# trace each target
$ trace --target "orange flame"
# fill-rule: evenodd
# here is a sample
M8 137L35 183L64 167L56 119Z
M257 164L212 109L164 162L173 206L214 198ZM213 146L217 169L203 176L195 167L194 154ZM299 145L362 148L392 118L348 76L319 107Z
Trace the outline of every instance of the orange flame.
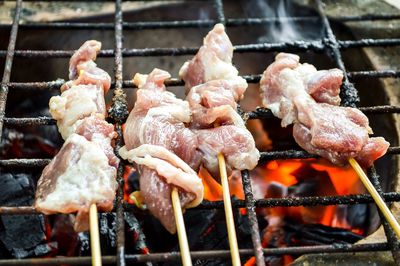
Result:
M222 188L221 184L217 182L205 168L201 167L198 174L202 181L204 188L204 199L211 201L218 201L223 199L223 195ZM229 187L231 196L235 196L239 199L244 199L244 195L241 178L235 175L231 175L228 179L229 179Z
M134 204L135 202L128 196L133 192L129 185L128 180L129 176L134 172L136 171L133 167L129 165L125 165L124 174L123 176L124 180L124 201L130 204Z
M286 188L298 184L299 179L307 181L309 178L313 178L320 182L310 196L326 196L354 194L364 192L364 189L360 182L356 173L350 166L342 167L335 166L323 159L315 159L299 160L295 159L293 160L279 160L269 162L256 170L255 179L253 176L253 181L256 185L268 187L271 183L276 182ZM268 215L283 215L287 217L298 219L302 222L317 223L328 226L350 229L357 234L362 232L358 229L352 228L344 219L340 219L337 215L338 206L327 206L305 207L282 208L275 208L268 210ZM258 198L263 198L269 195L259 195ZM271 197L278 197L275 194ZM302 169L307 169L304 171L299 171ZM300 177L298 175L306 175Z

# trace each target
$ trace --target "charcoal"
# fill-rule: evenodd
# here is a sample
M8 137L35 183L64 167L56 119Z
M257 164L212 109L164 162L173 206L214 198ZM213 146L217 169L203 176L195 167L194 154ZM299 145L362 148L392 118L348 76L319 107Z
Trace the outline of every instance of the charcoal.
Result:
M326 171L319 171L315 169L308 164L303 164L300 168L291 173L294 177L295 176L298 182L294 185L289 187L288 190L289 195L294 196L300 197L309 196L321 196L336 195L337 193L329 175Z
M149 248L147 247L145 234L144 234L140 224L136 217L133 213L125 213L124 216L127 226L127 230L133 237L134 247L136 251L138 251L143 254L148 254L149 252Z
M363 229L361 228L366 228L367 222L369 222L367 218L369 213L368 214L369 209L367 204L354 204L356 205L352 205L338 206L344 208L346 211L346 220L350 226L351 225L354 228Z
M74 231L73 220L74 219L73 215L54 215L53 217L54 219L52 227L51 238L54 242L55 240L58 244L58 251L57 255L68 256L73 256L78 246L79 241L78 234Z
M226 226L225 215L223 209L217 209L215 210L199 210L187 211L185 215L185 224L191 225L187 229L187 234L191 250L228 250L229 248L228 238ZM237 238L239 244L239 248L252 248L251 231L247 217L241 214L239 209L233 209ZM225 259L216 259L214 258L210 260L206 259L198 259L194 261L194 265L205 265L209 266L218 265L225 265L229 262ZM176 243L172 251L178 251L180 246ZM176 265L176 263L166 263L162 265Z
M115 213L99 213L99 226L101 249L103 255L114 255L117 241L116 238L116 217ZM90 238L88 232L82 232L78 234L78 250L77 252L79 256L91 256L90 247Z
M108 247L116 248L116 216L114 213L102 213L100 214L99 215L99 227L102 244L106 245Z
M47 126L45 127L36 127L14 128L4 128L0 145L0 157L4 159L19 158L53 158L61 145L60 141L58 139L58 132L54 132L54 126Z
M111 255L115 254L115 249L117 245L116 226L117 219L115 213L99 213L99 223L100 239L102 251L103 255ZM128 251L132 245L134 248L132 251L138 251L141 253L146 254L148 253L148 249L145 242L145 237L143 233L140 225L133 213L125 213L124 216L125 222L126 236L126 246ZM86 232L78 234L78 239L79 243L78 254L82 256L86 255L90 255L89 235ZM133 235L132 241L127 235Z
M294 221L287 219L282 219L282 222L275 225L268 226L263 230L262 237L263 246L273 248L291 246L300 246L332 244L352 244L362 239L363 237L346 229L336 228L319 224L299 224L298 221ZM265 259L266 265L283 265L285 260L284 256L266 256Z
M351 244L356 242L362 239L363 237L348 230L347 229L335 228L318 224L308 224L300 225L295 222L286 221L284 228L287 235L287 239L291 241L287 244L297 244L305 242L317 244Z
M0 218L0 240L11 256L18 258L22 258L30 256L42 256L54 251L57 246L56 243L47 243L47 238L45 232L45 223L43 215L2 215ZM23 173L16 174L8 173L3 173L0 178L0 187L2 188L2 192L0 195L0 206L29 206L33 204L34 198L34 187L32 179L30 175Z
M78 241L79 245L78 252L78 256L88 256L91 254L90 251L90 244L89 233L87 232L82 232L78 233Z

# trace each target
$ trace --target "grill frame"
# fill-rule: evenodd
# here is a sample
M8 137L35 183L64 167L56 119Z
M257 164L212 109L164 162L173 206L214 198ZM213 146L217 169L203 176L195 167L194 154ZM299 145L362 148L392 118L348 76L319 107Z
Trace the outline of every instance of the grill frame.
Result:
M194 55L200 47L190 47L127 49L123 48L123 29L159 29L201 27L209 28L219 22L229 27L248 25L260 25L276 22L277 18L241 18L225 19L222 0L209 0L217 12L217 20L197 20L141 22L128 23L123 21L122 0L96 0L100 2L115 2L115 23L73 23L65 22L20 24L20 17L23 0L16 0L15 12L11 28L8 50L0 50L0 57L5 57L6 61L1 84L0 99L0 136L4 125L52 125L56 122L49 117L24 118L6 117L4 113L8 90L13 89L30 90L28 89L51 90L57 89L65 82L61 79L47 82L22 83L10 82L13 57L60 58L70 57L74 51L66 50L47 50L43 51L23 50L14 50L19 27L23 28L80 29L115 30L115 50L102 50L98 57L113 57L115 70L113 83L114 95L110 116L115 122L118 135L116 149L123 145L121 124L126 120L127 111L126 98L122 89L134 88L132 81L122 79L122 62L124 57L139 56L165 56ZM235 208L246 207L251 228L253 249L240 249L240 255L254 255L258 265L264 265L264 256L269 255L347 252L381 250L391 250L396 263L400 262L399 242L394 233L381 216L388 242L358 245L329 245L262 249L255 207L335 205L344 204L373 203L372 197L367 194L340 196L308 197L254 200L248 171L242 171L243 188L245 193L245 200L236 200L232 202ZM288 51L292 52L310 50L318 52L328 52L345 75L341 97L345 106L355 106L357 99L357 91L350 80L357 78L400 78L400 71L395 70L347 72L340 52L347 48L394 46L400 45L400 39L387 38L383 39L337 40L332 30L329 20L325 14L321 0L315 0L318 16L308 17L291 17L283 18L292 21L321 20L325 29L323 39L316 41L235 45L234 53ZM116 256L103 256L103 262L124 265L128 263L180 260L179 252L144 255L132 254L125 254L124 246L125 242L123 212L135 208L123 202L123 175L124 163L122 162L118 170L117 180L119 185L117 193L115 210L117 217L117 249ZM77 264L90 264L90 257L60 258L9 260L0 260L0 265L58 265L62 263ZM316 157L300 150L261 152L261 160L267 160ZM42 167L49 163L50 159L12 159L8 160L0 160L0 167ZM368 174L373 183L386 202L400 202L400 192L383 193L378 175L372 166ZM351 16L334 18L337 22L400 19L400 15L366 15L361 17ZM387 114L400 113L400 106L387 105L358 108L365 113L376 114ZM192 258L214 258L229 257L229 249L218 251L191 251ZM32 206L24 207L0 207L0 215L23 214L37 213ZM245 120L272 117L270 110L262 108L246 113L239 109ZM216 202L204 202L194 209L206 209L223 208L223 201ZM259 83L261 74L244 76L249 83ZM167 86L183 86L183 80L174 78L166 82ZM389 147L388 155L396 155L400 153L400 147ZM11 26L3 24L0 28L8 28Z

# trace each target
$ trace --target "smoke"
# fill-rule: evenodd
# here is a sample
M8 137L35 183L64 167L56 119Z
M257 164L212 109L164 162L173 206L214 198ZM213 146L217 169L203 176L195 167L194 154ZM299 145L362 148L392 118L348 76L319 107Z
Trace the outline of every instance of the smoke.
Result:
M312 11L300 6L296 6L292 1L284 0L279 1L263 0L253 0L247 2L245 9L248 17L267 18L277 18L276 22L265 24L265 34L259 38L258 42L287 42L305 40L316 39L320 36L321 30L320 24L315 22L311 24L307 23L294 22L286 18L296 16L312 15Z

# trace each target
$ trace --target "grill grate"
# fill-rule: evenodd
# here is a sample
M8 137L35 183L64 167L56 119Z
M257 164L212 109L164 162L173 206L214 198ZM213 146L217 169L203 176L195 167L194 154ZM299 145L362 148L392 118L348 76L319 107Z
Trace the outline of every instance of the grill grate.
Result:
M124 57L194 55L200 47L149 48L141 49L123 48L123 29L127 30L185 28L209 28L219 22L224 23L228 28L249 25L262 25L276 22L277 18L225 18L222 0L208 1L217 11L217 20L194 20L138 22L123 22L122 0L108 1L115 3L115 23L75 23L66 22L44 23L20 23L20 16L22 8L22 0L16 0L15 12L7 51L0 49L0 57L6 57L6 62L0 90L0 136L4 125L52 125L56 122L49 117L21 118L5 117L5 108L8 90L57 90L65 82L61 79L47 82L10 82L13 57L36 58L69 58L74 51L62 50L15 50L18 28L55 29L81 29L114 30L115 42L114 50L102 50L98 57L113 57L115 66L113 87L114 95L110 116L115 122L118 134L117 148L123 145L121 125L126 118L127 108L125 95L122 89L134 88L132 81L122 79L123 74L122 63ZM355 245L327 245L275 248L262 249L255 207L282 207L348 204L373 203L372 197L367 194L340 196L306 197L254 200L248 171L243 171L242 176L245 200L233 200L233 207L247 209L252 235L253 249L240 249L240 255L255 255L258 265L264 265L263 255L324 253L391 250L396 263L400 263L399 243L392 230L382 218L388 242L382 243ZM357 91L350 80L361 78L400 78L400 72L396 70L347 72L340 51L350 48L396 46L400 45L400 39L387 38L383 39L337 40L333 32L320 0L315 1L319 16L305 17L287 17L282 19L296 22L322 20L326 35L320 40L238 45L234 46L234 53L261 52L275 52L279 51L292 52L304 51L327 52L333 57L337 66L345 72L342 96L344 105L354 106L357 100ZM119 185L115 209L117 216L117 249L116 256L103 256L103 262L120 265L137 262L178 261L181 255L176 252L145 255L125 254L124 224L123 219L124 211L135 208L123 202L123 163L118 170L117 180ZM26 259L22 260L0 260L0 265L29 265L90 264L90 257L71 257L67 258ZM261 160L267 160L316 157L304 151L296 150L261 152ZM49 163L50 159L10 159L0 161L0 167L42 167ZM334 21L367 21L400 19L400 15L367 15L357 16L335 17ZM383 193L376 170L372 168L369 173L369 177L386 202L400 201L400 192ZM365 113L374 114L387 114L400 113L400 106L391 106L387 105L358 108ZM192 258L229 258L229 250L192 251ZM36 213L33 207L0 207L0 214L31 214ZM246 113L241 112L246 119L267 118L272 117L271 111L262 108ZM223 208L223 201L204 202L192 210ZM242 76L250 83L259 83L261 74ZM178 79L172 79L165 83L169 86L180 86L184 83ZM396 155L400 153L400 147L390 147L387 155ZM0 28L9 28L11 25L0 25Z

